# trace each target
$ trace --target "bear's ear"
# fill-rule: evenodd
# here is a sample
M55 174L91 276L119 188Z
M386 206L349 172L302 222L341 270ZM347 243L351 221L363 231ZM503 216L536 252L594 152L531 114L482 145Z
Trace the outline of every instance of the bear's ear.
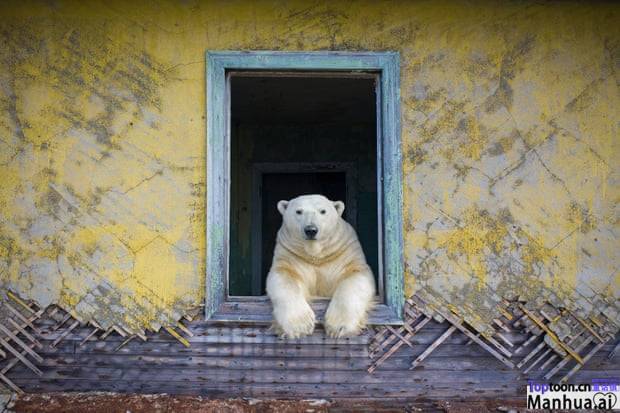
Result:
M283 200L282 200L277 203L277 208L279 212L283 215L284 215L289 203L289 201Z
M345 206L343 202L341 201L336 201L333 203L335 208L339 215L341 217L345 209Z

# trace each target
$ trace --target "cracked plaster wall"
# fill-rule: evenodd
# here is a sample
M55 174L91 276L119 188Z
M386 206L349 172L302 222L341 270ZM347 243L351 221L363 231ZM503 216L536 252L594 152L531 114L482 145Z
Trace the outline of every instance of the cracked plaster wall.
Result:
M183 2L57 1L53 2L4 2L0 9L0 278L3 287L45 305L56 302L83 321L94 319L105 327L117 324L133 332L174 323L184 311L203 300L204 273L205 119L205 50L398 50L401 54L401 79L406 281L407 293L417 292L436 305L451 307L481 331L488 331L500 298L519 298L531 302L550 301L591 317L601 312L618 325L620 289L618 234L618 134L620 26L618 7L610 3L446 2Z

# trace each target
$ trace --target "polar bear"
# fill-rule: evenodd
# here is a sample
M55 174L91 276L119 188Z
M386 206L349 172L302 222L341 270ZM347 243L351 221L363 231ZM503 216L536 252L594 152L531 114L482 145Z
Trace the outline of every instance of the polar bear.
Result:
M274 327L277 333L283 337L296 338L313 333L315 325L315 315L308 302L314 297L332 297L325 315L325 331L332 337L356 336L365 327L367 314L373 305L375 294L375 282L354 229L341 217L346 206L340 201L332 201L321 195L303 195L288 201L279 201L277 207L284 220L278 232L272 265L266 281L266 290L273 306Z

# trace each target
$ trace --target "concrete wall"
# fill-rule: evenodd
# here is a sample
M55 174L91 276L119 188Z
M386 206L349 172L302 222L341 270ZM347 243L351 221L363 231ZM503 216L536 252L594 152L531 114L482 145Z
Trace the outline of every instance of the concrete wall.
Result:
M300 50L398 50L401 55L401 77L406 279L407 294L418 291L434 304L451 308L483 332L489 329L499 299L519 297L529 302L549 300L591 317L603 311L608 319L620 325L618 306L620 291L618 232L618 135L620 24L618 7L611 3L557 2L352 2L127 2L109 1L4 2L0 9L0 271L2 286L45 305L56 302L83 321L95 319L105 326L118 325L133 332L173 323L189 308L203 301L205 238L205 51L229 49Z

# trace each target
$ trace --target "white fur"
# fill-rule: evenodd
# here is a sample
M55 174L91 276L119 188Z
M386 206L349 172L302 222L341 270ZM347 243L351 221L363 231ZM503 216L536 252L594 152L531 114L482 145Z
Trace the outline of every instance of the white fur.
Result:
M266 290L273 304L274 327L280 335L292 338L312 334L315 324L315 315L309 304L312 298L318 296L332 298L326 313L325 326L328 335L337 337L358 335L366 323L367 313L372 308L375 292L375 284L373 274L367 263L355 231L341 216L345 205L339 201L333 202L320 195L304 195L289 201L280 201L277 208L283 216L283 223L278 233L272 266L267 278ZM315 240L308 240L304 233L304 228L312 224L319 230Z

